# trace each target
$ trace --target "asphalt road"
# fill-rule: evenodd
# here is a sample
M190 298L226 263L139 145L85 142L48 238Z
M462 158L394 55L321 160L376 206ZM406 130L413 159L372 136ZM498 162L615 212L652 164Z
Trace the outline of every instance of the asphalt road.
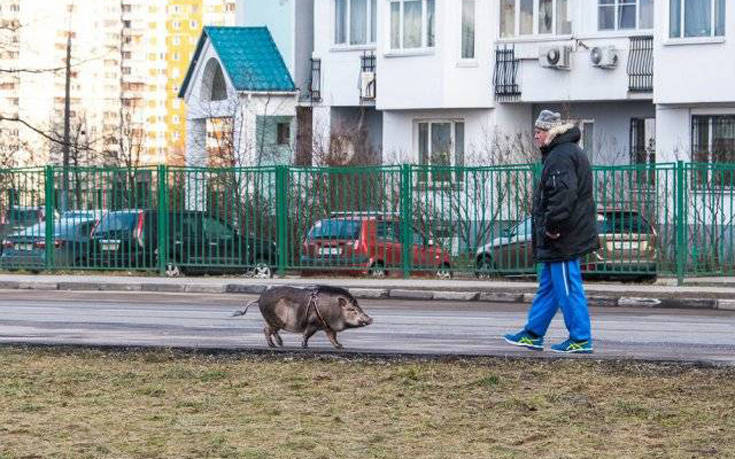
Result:
M231 313L255 296L142 293L28 291L0 291L0 343L72 344L77 345L122 345L168 347L239 349L264 349L265 344L260 313L255 307L244 317L230 318ZM510 347L500 337L503 333L519 329L524 323L526 306L514 304L362 300L361 305L375 320L374 324L365 328L345 331L338 336L347 352L428 354L432 355L557 356L548 351L542 353ZM706 361L735 366L735 312L622 308L593 308L591 312L596 351L594 358L625 358L662 360ZM546 346L567 338L560 312L552 323ZM331 347L323 333L317 333L310 341L312 350L329 351ZM301 336L282 332L286 348L298 349Z

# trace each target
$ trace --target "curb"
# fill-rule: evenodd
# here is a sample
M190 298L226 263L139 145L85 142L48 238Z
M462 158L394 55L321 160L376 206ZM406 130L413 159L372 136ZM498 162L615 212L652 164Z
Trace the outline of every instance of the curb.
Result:
M207 294L235 294L258 295L266 289L267 285L229 284L214 285L202 283L176 284L156 282L142 283L98 283L79 281L50 282L46 281L30 282L2 281L0 285L0 290L87 291L149 292ZM407 300L505 303L529 304L534 300L535 293L520 293L492 290L483 291L425 290L398 288L347 288L358 299L385 299L389 298ZM595 307L603 307L667 309L690 309L735 311L735 299L726 299L633 297L613 295L597 294L588 296L589 305Z

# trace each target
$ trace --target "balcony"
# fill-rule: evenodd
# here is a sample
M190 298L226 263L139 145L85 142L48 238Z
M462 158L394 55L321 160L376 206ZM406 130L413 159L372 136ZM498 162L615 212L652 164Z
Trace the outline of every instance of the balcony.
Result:
M493 79L493 83L496 100L504 102L516 101L520 99L521 92L519 84L518 72L520 61L515 55L515 47L511 45L496 46L495 55L495 66Z
M370 53L366 52L361 57L360 89L360 99L361 103L365 103L374 102L376 98L376 57L371 51Z
M321 59L311 58L311 76L309 84L309 100L313 102L317 102L321 101Z
M647 36L645 37L631 37L630 40L629 56L627 70L629 78L629 91L640 93L653 91L653 36Z

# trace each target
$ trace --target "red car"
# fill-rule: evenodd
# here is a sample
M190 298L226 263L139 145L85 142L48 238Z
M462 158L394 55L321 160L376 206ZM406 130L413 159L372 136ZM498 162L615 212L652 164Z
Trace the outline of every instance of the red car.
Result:
M329 271L349 271L380 278L402 270L402 224L397 217L373 215L348 214L335 216L317 221L310 229L303 243L301 261L301 268L310 270ZM450 255L430 239L421 235L413 227L410 228L411 246L411 271L435 274L439 278L452 278Z

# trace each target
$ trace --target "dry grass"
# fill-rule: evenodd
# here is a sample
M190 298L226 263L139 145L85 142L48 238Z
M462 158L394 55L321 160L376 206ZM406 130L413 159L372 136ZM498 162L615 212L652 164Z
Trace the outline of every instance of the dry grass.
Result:
M0 348L0 457L407 457L506 457L525 456L580 457L663 457L735 456L735 369L683 368L675 365L623 364L573 360L559 361L484 360L440 362L318 359L185 355L162 351L120 353L72 350Z

